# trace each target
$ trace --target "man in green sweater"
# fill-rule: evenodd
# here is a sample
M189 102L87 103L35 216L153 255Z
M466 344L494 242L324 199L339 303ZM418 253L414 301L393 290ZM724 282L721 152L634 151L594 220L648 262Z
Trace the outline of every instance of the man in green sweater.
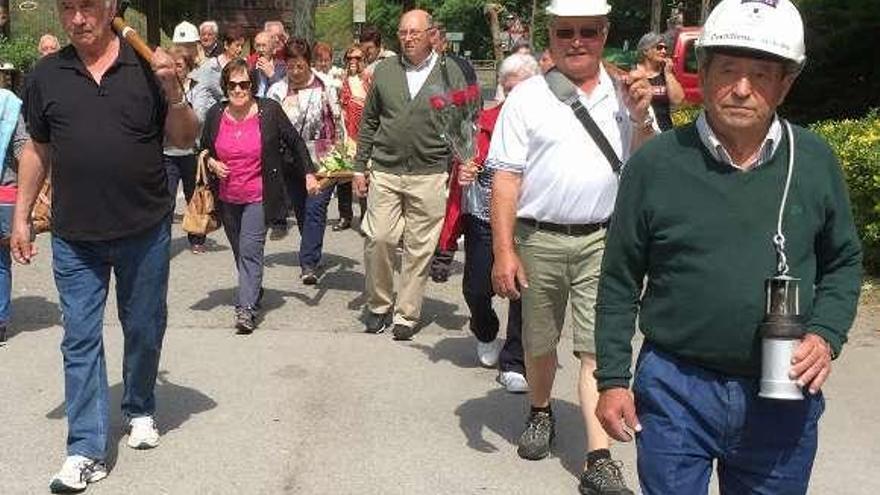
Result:
M861 252L840 167L830 148L813 133L780 120L775 114L805 61L802 18L790 0L723 0L709 16L697 48L706 109L696 123L664 134L642 147L630 160L624 171L605 250L596 309L597 380L601 394L596 413L609 435L624 442L636 438L640 484L644 494L707 494L713 461L717 462L721 493L805 494L817 446L817 423L825 407L821 388L831 370L831 360L839 355L855 314L861 279ZM781 223L790 275L800 279L800 307L807 334L795 347L789 376L803 391L803 401L758 398L758 377L761 372L761 338L758 329L764 315L764 281L778 273L774 238L791 156L794 169ZM629 389L633 330L637 318L645 340L638 360L631 393Z
M362 229L365 235L365 276L367 300L366 332L381 333L392 321L395 340L409 340L416 332L431 258L438 241L445 211L447 170L450 151L442 137L443 121L439 112L432 109L429 98L466 88L465 79L457 64L451 63L432 50L433 21L427 12L413 9L401 17L398 34L403 54L382 60L376 68L361 121L355 165L354 188L360 197L368 195ZM404 249L396 301L394 297L394 256L401 235ZM368 183L366 165L371 159Z

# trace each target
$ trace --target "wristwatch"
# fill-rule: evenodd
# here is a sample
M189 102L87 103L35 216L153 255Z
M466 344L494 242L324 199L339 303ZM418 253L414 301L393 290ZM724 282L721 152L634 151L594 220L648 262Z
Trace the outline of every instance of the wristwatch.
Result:
M635 119L634 120L630 114L630 121L635 124L638 129L643 130L653 130L653 125L655 120L652 114L648 112L643 120L639 121Z

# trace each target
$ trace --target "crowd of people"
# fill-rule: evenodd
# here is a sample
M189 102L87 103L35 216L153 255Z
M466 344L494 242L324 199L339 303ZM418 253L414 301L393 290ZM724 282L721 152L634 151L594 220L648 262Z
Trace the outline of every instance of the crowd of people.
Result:
M334 230L358 228L364 238L365 332L376 335L390 328L395 340L410 341L420 330L422 302L429 277L443 282L461 236L464 240L463 295L471 315L476 361L498 370L497 380L509 393L528 393L529 410L516 450L523 459L540 460L551 454L556 425L552 404L560 338L570 310L582 418L587 434L579 493L586 495L632 495L609 443L636 439L640 488L645 494L706 493L712 463L717 461L722 493L805 493L817 444L817 426L824 404L820 390L852 324L859 291L861 253L839 167L828 147L808 131L785 121L775 113L805 62L803 21L791 1L722 0L707 20L698 53L706 107L695 123L675 130L668 115L683 97L660 36L648 33L639 43L639 65L626 74L606 67L600 58L611 27L607 0L552 0L547 8L549 49L537 55L522 43L499 65L497 101L483 104L475 71L466 60L447 52L444 30L422 9L405 12L398 23L399 55L383 47L381 33L367 26L335 67L333 47L289 36L282 21L269 21L252 38L210 20L176 25L170 50L157 49L147 65L109 26L116 2L71 1L59 16L71 44L62 48L51 34L40 39L41 60L29 75L22 97L0 88L0 201L16 205L0 222L7 244L0 251L0 337L5 338L11 291L11 258L28 265L36 257L30 214L46 177L51 175L53 269L62 312L68 458L49 484L53 493L78 492L107 476L109 396L101 333L110 275L113 271L125 342L123 410L130 448L147 449L159 446L154 390L166 324L171 223L179 183L188 202L204 169L218 204L220 222L232 251L238 286L230 303L235 331L251 335L260 321L265 242L286 239L291 212L300 235L301 283L319 285L329 206L335 191L340 217ZM807 282L801 291L809 325L793 354L790 376L804 391L804 401L783 403L757 397L761 350L755 344L763 311L764 279L790 271ZM474 157L454 157L437 107L459 102L476 103ZM318 175L323 160L336 153L353 163L352 182L325 187ZM637 326L646 336L633 375L631 339ZM492 299L509 299L505 339ZM206 253L206 236L188 235L192 255ZM354 196L359 199L361 222L354 222Z

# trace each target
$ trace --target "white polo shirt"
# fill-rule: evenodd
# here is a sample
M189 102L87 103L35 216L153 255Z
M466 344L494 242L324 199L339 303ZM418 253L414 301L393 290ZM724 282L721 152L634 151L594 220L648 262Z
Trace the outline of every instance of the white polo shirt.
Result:
M494 131L487 160L487 167L523 174L517 216L547 222L563 224L588 224L606 222L612 214L619 182L608 161L574 114L571 107L560 101L550 90L543 76L535 76L516 86L505 102ZM601 67L599 82L589 96L579 90L580 99L622 161L629 157L631 140L634 130L622 97L617 92L610 76Z

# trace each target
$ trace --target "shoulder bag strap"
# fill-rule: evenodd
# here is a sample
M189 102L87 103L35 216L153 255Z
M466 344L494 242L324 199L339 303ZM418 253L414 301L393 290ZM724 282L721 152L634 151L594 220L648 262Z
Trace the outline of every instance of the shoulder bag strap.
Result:
M622 167L622 162L609 142L587 110L579 100L575 86L561 73L557 70L551 70L544 76L551 91L561 101L571 107L576 117L593 140L606 158L615 174L619 174Z

